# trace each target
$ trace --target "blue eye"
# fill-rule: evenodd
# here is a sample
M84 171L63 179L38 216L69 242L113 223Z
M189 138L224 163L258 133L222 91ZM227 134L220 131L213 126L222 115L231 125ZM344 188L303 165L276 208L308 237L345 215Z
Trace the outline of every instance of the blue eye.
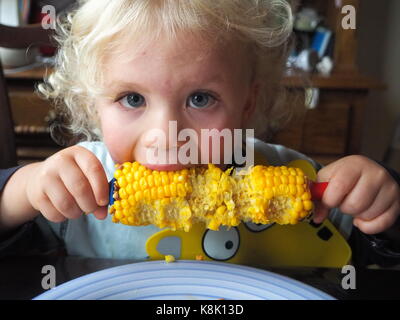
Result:
M145 100L143 96L137 93L130 93L122 98L120 101L120 103L124 106L128 108L137 108L143 106L145 102Z
M188 104L190 107L197 108L205 108L211 105L215 100L215 98L209 94L207 93L201 92L197 92L189 96L188 100Z

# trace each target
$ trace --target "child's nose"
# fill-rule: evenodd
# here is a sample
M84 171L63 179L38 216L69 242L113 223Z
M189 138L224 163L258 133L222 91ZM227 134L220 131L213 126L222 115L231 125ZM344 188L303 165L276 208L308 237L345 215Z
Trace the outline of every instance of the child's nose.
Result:
M170 149L174 148L178 148L184 144L185 144L185 141L178 141L179 134L185 127L183 119L179 115L172 111L166 112L160 112L149 119L149 124L148 128L145 133L144 143L147 148Z

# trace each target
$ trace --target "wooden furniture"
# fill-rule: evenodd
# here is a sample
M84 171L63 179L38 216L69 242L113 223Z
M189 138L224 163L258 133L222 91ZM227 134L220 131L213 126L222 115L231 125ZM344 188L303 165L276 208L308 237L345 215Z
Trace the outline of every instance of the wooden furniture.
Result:
M15 142L14 127L12 114L10 106L10 99L12 107L16 104L13 96L13 92L18 91L17 87L8 87L5 80L1 63L0 64L0 155L0 168L11 167L17 165L17 158ZM51 31L48 31L42 28L41 24L26 26L28 27L11 27L0 24L0 47L11 48L26 48L33 45L51 45L50 38ZM31 108L29 101L26 101L27 105ZM9 98L9 90L11 90L11 95Z
M356 63L357 47L356 30L349 29L345 30L342 26L342 20L344 16L341 12L343 6L352 4L358 13L360 11L359 0L322 1L318 0L302 0L299 5L314 8L325 18L326 25L335 33L334 60L334 69L331 75L326 77L317 74L308 76L309 86L320 90L320 97L318 106L314 109L307 110L302 106L304 112L296 117L287 127L276 133L272 140L273 142L285 145L304 153L322 163L326 164L346 155L360 153L360 149L363 127L364 111L367 97L370 90L375 89L385 89L384 85L373 79L363 76ZM301 90L304 85L304 79L299 76L291 76L284 79L284 83L287 87Z
M6 75L9 92L9 96L12 108L12 112L14 120L14 126L16 141L18 160L20 164L43 160L63 148L53 141L50 135L49 124L49 113L51 109L51 102L41 99L35 92L35 86L42 81L46 72L51 72L42 67L30 70Z
M0 160L0 168L6 168L15 166L17 163L17 157L15 145L15 139L9 99L7 92L6 85L2 69L1 62L0 63L0 151L1 155Z

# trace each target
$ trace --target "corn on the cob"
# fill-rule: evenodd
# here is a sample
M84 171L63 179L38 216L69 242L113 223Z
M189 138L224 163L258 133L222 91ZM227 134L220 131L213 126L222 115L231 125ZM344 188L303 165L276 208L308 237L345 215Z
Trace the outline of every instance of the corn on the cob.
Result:
M150 170L136 162L122 164L115 172L114 192L113 196L114 202L110 208L113 222L120 222L124 224L133 226L153 224L161 228L168 227L174 230L181 229L188 231L193 223L204 222L209 229L218 230L220 225L231 226L236 226L242 221L264 224L275 222L279 224L294 224L310 214L313 207L306 177L300 169L282 166L278 167L268 166L256 166L249 169L243 174L238 174L230 169L223 171L210 163L207 168L192 168L171 172Z

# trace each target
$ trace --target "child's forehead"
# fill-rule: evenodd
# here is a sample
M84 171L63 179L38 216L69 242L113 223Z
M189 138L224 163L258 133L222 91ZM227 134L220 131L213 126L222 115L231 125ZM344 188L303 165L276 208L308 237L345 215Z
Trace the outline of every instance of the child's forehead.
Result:
M114 54L110 54L105 63L105 92L125 89L131 87L133 83L137 84L162 83L173 83L177 85L195 85L201 83L210 83L233 81L233 78L247 78L248 68L244 55L246 49L235 42L209 40L199 36L188 34L182 34L174 38L161 37L151 40L144 36L119 41Z
M233 59L240 57L242 60L243 48L237 41L222 39L214 39L205 37L199 34L181 31L174 37L169 37L161 35L156 38L153 38L146 34L139 36L132 36L126 35L117 39L114 47L115 49L108 54L108 61L118 61L124 63L128 63L142 58L151 56L155 60L161 60L175 62L189 60L193 62L203 61L209 59L225 60L230 58Z

